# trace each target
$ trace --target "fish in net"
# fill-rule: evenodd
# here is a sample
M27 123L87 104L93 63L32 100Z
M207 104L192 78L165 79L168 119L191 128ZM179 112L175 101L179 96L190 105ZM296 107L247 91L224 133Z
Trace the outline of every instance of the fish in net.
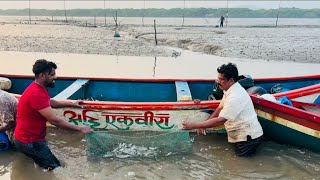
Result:
M161 132L149 131L96 131L85 136L87 144L87 156L92 159L104 157L130 158L133 157L160 157L172 155L177 154L190 154L192 151L192 138L191 140L188 131L165 131Z

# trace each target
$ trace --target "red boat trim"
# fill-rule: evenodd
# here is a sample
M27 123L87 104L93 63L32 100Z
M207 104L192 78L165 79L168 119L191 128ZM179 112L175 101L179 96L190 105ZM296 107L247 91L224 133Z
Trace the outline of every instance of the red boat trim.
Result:
M302 118L297 117L290 114L284 113L280 111L270 110L269 108L262 106L257 105L256 107L255 105L255 109L261 110L262 111L268 113L286 120L294 123L297 124L316 130L320 131L320 127L319 123L312 121L307 120ZM274 121L273 119L269 119L269 120Z
M282 118L294 123L320 131L320 115L315 114L311 112L309 112L293 107L265 100L259 97L255 96L251 96L252 99L254 103L255 108L257 109L268 113Z
M149 102L141 103L119 102L95 102L85 101L83 105L85 105L89 108L103 110L193 110L216 109L219 105L220 101L202 101L201 103L197 104L193 102Z
M308 103L302 102L291 100L292 103L294 107L309 106L320 106L320 104Z
M268 81L272 80L275 81L292 80L307 79L318 79L320 78L320 74L317 74L315 75L298 76L284 77L268 78L261 78L253 79L256 81Z
M198 82L214 82L214 79L137 79L117 78L103 78L83 77L58 77L58 79L87 79L91 80L108 81L119 81L138 82L170 82L179 81ZM298 76L288 77L268 78L255 78L254 81L270 81L289 80L309 79L320 79L320 74L316 75ZM15 78L34 78L34 76L28 75L18 75L4 74L0 74L0 76Z
M83 107L88 109L107 110L195 110L216 109L219 105L220 101L202 101L199 103L194 103L193 101L185 102L143 102L145 103L138 102L140 103L134 102L122 102L100 101L84 101L79 105L81 105L85 106ZM74 102L77 100L60 100L58 101L67 102ZM22 95L17 94L13 94L18 100L21 96Z
M292 90L285 92L274 94L274 97L279 98L285 96L286 96L290 99L299 97L306 96L312 94L319 93L320 91L320 84L315 84L317 85L308 86L306 87L293 90Z

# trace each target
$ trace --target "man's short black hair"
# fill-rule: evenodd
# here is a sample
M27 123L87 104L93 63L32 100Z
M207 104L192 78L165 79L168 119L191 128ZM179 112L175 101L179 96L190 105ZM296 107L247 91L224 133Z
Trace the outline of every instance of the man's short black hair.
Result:
M50 74L52 70L53 69L57 69L57 65L54 62L48 61L44 59L41 59L37 60L33 66L33 69L32 70L36 78L37 77L38 77L40 73L48 73Z
M238 80L238 70L236 65L232 63L227 63L229 64L224 64L217 68L218 73L223 74L224 74L224 77L228 80L232 78L233 78L234 82L237 82Z

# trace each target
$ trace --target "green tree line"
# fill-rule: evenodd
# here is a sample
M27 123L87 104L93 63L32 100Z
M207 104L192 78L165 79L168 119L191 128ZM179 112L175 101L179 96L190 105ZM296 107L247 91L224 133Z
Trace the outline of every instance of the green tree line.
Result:
M117 11L119 17L182 17L182 16L187 17L195 18L200 17L219 17L222 15L226 16L228 14L228 18L272 18L276 17L279 12L281 18L320 18L320 9L308 9L290 8L270 9L264 9L254 10L246 8L220 8L216 9L208 8L189 8L185 9L177 8L171 9L107 9L71 9L67 10L67 16L82 17L93 17L91 16L103 17L105 16L110 17L115 16L115 12ZM31 16L65 16L65 10L58 10L36 9L31 9ZM29 9L10 9L8 10L0 10L0 15L19 16L29 16Z

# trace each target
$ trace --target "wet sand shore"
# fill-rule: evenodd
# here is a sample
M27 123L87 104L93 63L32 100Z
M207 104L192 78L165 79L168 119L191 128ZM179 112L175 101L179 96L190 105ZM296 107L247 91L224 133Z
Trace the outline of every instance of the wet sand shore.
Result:
M197 52L202 52L207 54L211 54L223 57L243 58L282 61L286 61L308 63L320 63L319 55L320 56L320 28L230 28L194 27L159 27L159 33L158 38L161 45L173 46ZM137 27L134 35L138 34L140 38L150 42L154 41L154 34L147 34L151 33L150 28Z
M52 23L47 19L34 21L31 25L26 23L27 21L22 21L18 18L11 17L0 25L0 51L7 51L37 52L54 53L98 54L110 55L166 57L179 55L179 53L167 47L180 48L202 53L215 55L225 57L282 61L308 63L320 63L320 28L315 27L301 26L293 27L283 26L278 28L264 27L239 27L217 28L210 26L186 26L166 25L160 24L157 28L157 32L158 46L155 45L154 36L154 30L152 24L146 24L145 26L134 24L124 24L120 26L119 31L122 37L118 38L114 38L114 28L111 21L106 27L84 27L83 21L77 21L71 22L67 25L61 21Z

